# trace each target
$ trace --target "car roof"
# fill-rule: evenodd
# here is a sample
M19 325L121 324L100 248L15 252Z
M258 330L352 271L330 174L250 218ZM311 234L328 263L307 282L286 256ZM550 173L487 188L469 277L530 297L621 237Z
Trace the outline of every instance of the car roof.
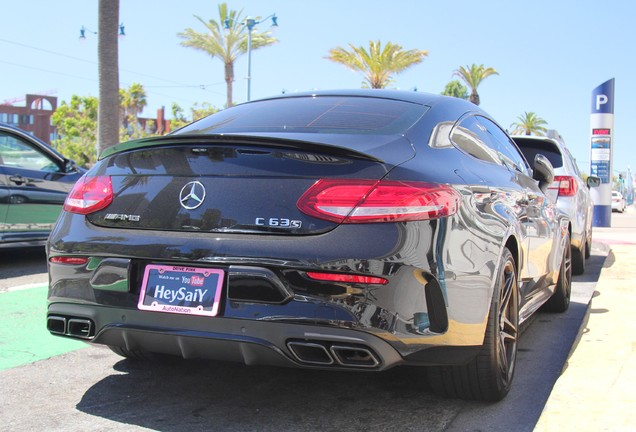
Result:
M394 90L382 89L335 89L333 90L319 90L306 92L290 93L258 99L252 102L275 99L314 96L341 96L364 97L391 99L427 105L432 105L449 99L451 97L429 93L413 91ZM463 101L468 104L470 102Z
M560 146L565 146L565 144L561 141L554 138L546 137L547 136L526 135L511 135L511 139L512 137L515 141L518 140L529 140L541 142L545 142L554 143Z

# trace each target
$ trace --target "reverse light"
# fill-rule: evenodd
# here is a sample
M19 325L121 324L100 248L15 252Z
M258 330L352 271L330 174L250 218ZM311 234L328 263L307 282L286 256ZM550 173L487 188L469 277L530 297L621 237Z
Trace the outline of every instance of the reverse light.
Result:
M555 176L554 181L548 189L554 190L558 190L558 196L575 196L578 190L578 185L575 178L571 176Z
M89 176L83 175L77 182L65 200L64 210L73 213L86 215L105 208L112 202L113 194L111 178L108 176Z
M341 223L397 222L435 219L455 214L459 208L460 196L451 186L420 182L379 180L341 179L320 179L309 188L297 202L297 206L303 213L321 219Z
M49 262L56 264L71 265L82 265L88 263L88 257L62 256L50 257Z
M389 280L379 277L363 276L359 275L343 274L332 273L314 272L306 272L306 275L311 279L320 281L337 282L353 283L368 284L375 284L386 285Z

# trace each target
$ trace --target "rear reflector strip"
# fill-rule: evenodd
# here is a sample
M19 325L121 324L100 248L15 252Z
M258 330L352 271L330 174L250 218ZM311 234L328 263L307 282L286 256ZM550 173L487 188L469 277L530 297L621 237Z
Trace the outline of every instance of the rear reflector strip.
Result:
M49 262L56 264L73 265L82 265L88 262L88 257L81 257L61 256L50 257Z
M313 272L306 272L307 276L312 279L315 280L333 282L359 283L362 284L377 284L384 285L388 283L388 280L380 277L375 277L358 275L344 274L331 273Z

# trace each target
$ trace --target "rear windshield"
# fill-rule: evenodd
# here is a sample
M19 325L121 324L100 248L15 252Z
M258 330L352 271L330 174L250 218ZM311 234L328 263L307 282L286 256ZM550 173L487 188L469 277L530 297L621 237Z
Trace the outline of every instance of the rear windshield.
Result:
M530 166L533 166L535 157L538 154L543 154L551 163L554 168L559 168L563 166L563 160L561 152L555 144L547 141L539 141L531 139L515 138L513 139L521 151L524 155Z
M428 106L402 101L370 97L308 96L267 100L244 104L221 111L176 131L175 134L208 134L231 133L323 133L393 135L406 131L428 110Z

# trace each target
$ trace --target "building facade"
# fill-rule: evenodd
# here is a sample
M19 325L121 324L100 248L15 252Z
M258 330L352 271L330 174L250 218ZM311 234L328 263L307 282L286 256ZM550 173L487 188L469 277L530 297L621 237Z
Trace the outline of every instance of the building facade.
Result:
M57 107L57 97L45 95L38 95L28 94L23 98L18 98L11 100L0 102L0 122L15 126L28 132L50 145L58 138L56 128L52 123L51 118ZM149 118L139 117L138 122L147 134L152 134L162 135L170 132L170 120L165 119L165 111L163 107L158 109L156 118ZM26 106L16 106L12 103L17 103L22 101L26 101Z
M39 138L50 145L53 140L57 138L56 129L52 124L51 117L57 107L57 97L52 96L27 94L25 98L20 98L13 101L6 101L0 105L0 122L15 126L26 131ZM23 100L26 102L25 106L15 106L10 103Z

